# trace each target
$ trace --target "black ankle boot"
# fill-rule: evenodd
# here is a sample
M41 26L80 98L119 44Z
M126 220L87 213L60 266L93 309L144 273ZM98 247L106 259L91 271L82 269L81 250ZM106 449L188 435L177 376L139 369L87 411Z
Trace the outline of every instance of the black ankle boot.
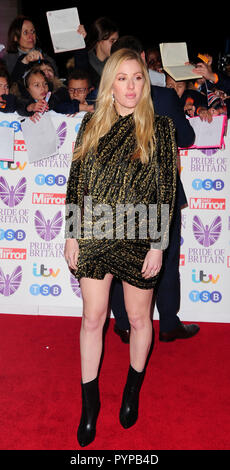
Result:
M126 383L124 390L123 395L122 403L120 411L120 423L124 428L128 428L134 425L137 420L138 416L139 393L143 381L144 375L144 371L138 372L130 366Z
M80 423L78 429L77 435L78 441L81 447L84 447L91 443L94 440L96 432L96 423L100 408L100 403L98 381L98 377L95 379L85 384L81 384L82 390L82 413Z

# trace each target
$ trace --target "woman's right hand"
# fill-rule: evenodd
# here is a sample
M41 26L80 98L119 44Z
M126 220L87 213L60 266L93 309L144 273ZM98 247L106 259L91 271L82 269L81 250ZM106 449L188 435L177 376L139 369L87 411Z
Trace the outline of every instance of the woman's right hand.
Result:
M31 62L36 62L34 61L42 60L43 58L43 56L41 52L37 50L34 50L26 54L26 56L22 59L22 63L23 63L27 65Z
M77 32L83 36L83 38L85 38L87 34L86 29L85 31L84 25L82 25L80 24L77 29Z
M38 100L37 102L29 104L27 107L27 111L32 112L39 112L44 113L44 112L49 110L49 106L47 102L43 99L42 100Z
M64 256L69 268L75 270L77 269L77 264L79 252L79 247L78 243L76 239L66 239L64 251Z
M80 103L79 106L79 112L84 111L93 113L95 109L94 106L95 105L91 105L87 104L87 102L85 103Z

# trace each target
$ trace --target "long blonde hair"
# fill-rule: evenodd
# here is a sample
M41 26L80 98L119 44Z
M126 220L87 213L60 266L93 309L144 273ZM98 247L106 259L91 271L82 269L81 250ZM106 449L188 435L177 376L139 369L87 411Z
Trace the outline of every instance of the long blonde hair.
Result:
M99 139L109 131L118 118L112 98L112 87L119 67L124 60L136 60L141 67L144 78L144 85L141 98L136 107L133 114L134 118L136 134L136 147L135 156L137 154L143 164L149 162L149 154L153 153L155 146L154 121L154 111L150 91L150 82L148 72L146 67L140 56L137 52L130 49L120 49L110 56L105 65L101 78L96 106L96 110L87 124L83 137L82 142L75 150L73 156L73 160L80 158L84 158L90 150L97 150Z

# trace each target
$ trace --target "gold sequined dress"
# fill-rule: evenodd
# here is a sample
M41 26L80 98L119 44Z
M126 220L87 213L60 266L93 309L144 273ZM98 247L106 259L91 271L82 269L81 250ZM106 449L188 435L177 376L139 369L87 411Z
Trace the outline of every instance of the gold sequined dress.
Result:
M77 270L73 273L77 278L86 277L98 279L103 279L106 273L111 273L116 277L142 289L154 288L158 275L150 279L144 279L141 274L142 265L147 252L150 248L151 239L147 233L146 238L141 238L135 229L135 238L122 237L118 221L119 217L111 219L111 209L115 215L118 205L140 205L142 206L168 204L170 208L170 221L172 217L176 188L176 167L177 149L175 139L175 131L171 119L161 116L155 116L156 149L150 158L148 164L142 164L139 158L133 158L136 144L133 115L120 116L107 134L100 139L97 151L88 153L84 159L77 159L72 162L67 185L66 204L66 223L65 238L78 238L80 251L78 261ZM80 143L87 123L92 115L88 112L84 117L78 134L75 147ZM98 227L104 231L105 236L100 236L101 231L95 233L92 222ZM100 213L104 206L105 211ZM99 212L94 210L99 207Z

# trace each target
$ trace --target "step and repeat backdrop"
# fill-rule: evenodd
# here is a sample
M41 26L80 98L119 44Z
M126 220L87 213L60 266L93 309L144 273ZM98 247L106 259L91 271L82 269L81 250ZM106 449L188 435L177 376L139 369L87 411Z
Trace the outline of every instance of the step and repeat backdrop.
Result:
M0 114L0 127L10 128L14 129L14 162L0 160L0 291L1 313L77 316L82 315L82 302L79 284L69 271L63 256L64 248L64 210L66 186L75 141L82 118L81 112L74 117L49 112L56 134L58 151L55 155L32 162L28 156L27 147L22 129L21 117L16 114ZM181 287L181 301L180 318L185 321L230 322L230 290L229 286L230 262L230 222L229 199L230 164L230 139L227 134L225 138L225 148L220 150L212 149L193 149L180 151L181 177L188 200L188 206L182 212L181 250L180 261ZM157 310L154 317L158 318Z

